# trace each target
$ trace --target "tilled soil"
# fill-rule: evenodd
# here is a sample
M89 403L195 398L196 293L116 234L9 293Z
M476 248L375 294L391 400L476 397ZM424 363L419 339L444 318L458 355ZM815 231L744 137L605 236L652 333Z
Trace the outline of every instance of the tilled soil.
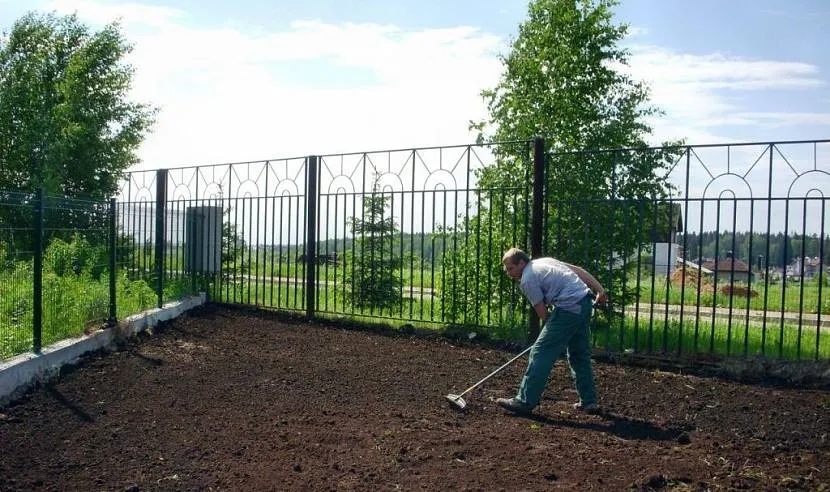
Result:
M571 407L576 397L565 362L555 365L543 404L529 417L513 417L494 404L494 398L513 395L526 364L523 358L467 396L467 411L452 410L443 395L460 392L514 356L508 351L457 345L449 341L351 330L277 320L272 314L211 307L174 321L112 353L92 355L52 384L33 391L0 413L0 490L434 490L457 489L498 490L585 490L830 489L830 392L745 385L721 380L601 363L594 365L603 412L587 416Z

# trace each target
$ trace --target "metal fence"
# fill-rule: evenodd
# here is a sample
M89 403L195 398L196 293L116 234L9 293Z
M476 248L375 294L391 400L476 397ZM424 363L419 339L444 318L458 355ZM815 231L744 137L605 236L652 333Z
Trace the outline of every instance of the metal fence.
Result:
M0 192L0 360L29 351L39 352L46 345L109 325L119 319L197 290L196 277L190 276L183 282L181 276L167 272L160 277L146 267L154 263L152 246L148 252L147 244L154 244L154 238L135 228L131 217L141 216L144 211L129 204L118 204L115 199L105 202L47 196L42 193Z
M46 196L41 193L32 194L0 192L0 214L3 218L0 230L0 252L3 262L0 274L0 355L4 358L30 350L39 351L42 346L82 332L94 323L103 322L113 316L112 298L108 280L109 271L108 218L110 204L106 203Z
M443 326L466 333L517 340L539 327L516 287L501 271L500 256L508 246L522 246L534 255L554 255L585 266L614 294L612 309L595 317L593 342L598 349L677 356L714 355L757 355L776 358L830 360L828 279L827 199L830 141L764 143L555 153L546 151L544 140L482 145L379 151L135 172L123 183L121 201L144 211L125 228L128 237L157 237L144 259L160 257L141 270L162 280L180 277L206 289L214 302L240 303L319 316ZM615 181L641 159L665 159L665 180L674 187L667 196L624 195ZM590 198L564 199L552 187L553 175L575 165L610 171L608 192ZM515 183L489 188L482 171L502 165L516 170Z
M586 210L593 210L586 234L611 237L623 231L622 238L650 236L649 240L620 246L627 254L614 258L615 250L583 251L581 260L617 291L631 291L635 295L616 305L614 312L594 334L596 344L610 350L654 353L677 356L707 354L734 356L756 355L790 359L830 360L830 297L827 293L830 261L830 241L828 237L828 199L824 193L830 189L830 141L688 146L675 148L631 149L550 154L548 168L573 158L588 166L597 161L620 163L653 152L673 151L666 177L675 190L659 200L622 200L615 197L587 202L551 203L545 244L546 251L556 251L559 238L570 231L558 230L555 222Z

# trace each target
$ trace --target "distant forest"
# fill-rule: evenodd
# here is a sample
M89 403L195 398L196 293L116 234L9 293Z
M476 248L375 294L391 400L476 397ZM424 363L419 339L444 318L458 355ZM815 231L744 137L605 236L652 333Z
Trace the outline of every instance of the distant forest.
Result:
M814 257L822 256L824 266L830 265L830 237L825 236L822 250L822 242L818 235L807 236L799 235L769 234L769 252L767 256L767 235L758 233L752 234L750 259L750 234L746 232L723 232L709 231L701 234L693 233L687 233L685 239L681 233L676 242L682 246L686 245L686 258L693 261L701 257L706 258L725 258L729 251L734 251L734 257L752 265L757 266L759 255L769 259L769 265L773 267L782 267L792 263L795 258L803 256Z
M830 237L825 237L823 250L818 235L807 236L797 235L770 234L769 239L769 255L767 255L767 234L756 233L752 235L752 247L750 259L750 236L748 232L721 232L709 231L702 234L687 233L685 239L681 233L676 240L680 246L686 246L686 258L693 261L703 258L725 258L730 251L734 251L734 257L757 267L758 257L769 258L770 267L782 267L792 263L794 258L802 256L802 244L804 248L804 256L814 257L823 256L823 264L830 267ZM445 249L453 249L452 238L434 234L408 234L398 235L395 244L395 254L400 254L402 245L404 258L411 255L429 263L440 261ZM353 246L352 239L339 239L318 242L318 254L350 252ZM291 245L282 251L292 251L291 255L297 255L298 245ZM459 237L457 241L463 241L463 237ZM299 249L305 247L300 243Z
M423 259L424 261L431 262L439 260L442 256L445 249L452 249L452 240L440 235L431 233L403 234L396 234L395 247L395 253L400 254L402 244L404 257L408 257L411 253L414 257ZM353 243L352 239L342 239L321 241L317 245L318 254L322 254L346 251L348 252L352 251Z

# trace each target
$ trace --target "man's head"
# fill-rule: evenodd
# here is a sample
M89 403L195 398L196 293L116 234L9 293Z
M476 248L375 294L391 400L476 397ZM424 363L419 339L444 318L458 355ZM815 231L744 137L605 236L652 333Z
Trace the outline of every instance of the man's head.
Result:
M506 273L512 280L520 280L524 267L530 262L530 258L528 254L522 250L515 247L512 247L504 253L502 260L503 266Z

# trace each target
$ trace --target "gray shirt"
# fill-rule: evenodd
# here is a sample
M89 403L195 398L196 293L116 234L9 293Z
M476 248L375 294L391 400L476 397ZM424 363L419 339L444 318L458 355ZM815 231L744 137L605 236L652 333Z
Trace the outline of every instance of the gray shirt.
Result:
M589 287L566 265L556 259L545 257L531 260L524 269L520 281L520 287L532 306L542 302L547 305L552 305L557 308L578 314L581 309L579 304L591 291Z

